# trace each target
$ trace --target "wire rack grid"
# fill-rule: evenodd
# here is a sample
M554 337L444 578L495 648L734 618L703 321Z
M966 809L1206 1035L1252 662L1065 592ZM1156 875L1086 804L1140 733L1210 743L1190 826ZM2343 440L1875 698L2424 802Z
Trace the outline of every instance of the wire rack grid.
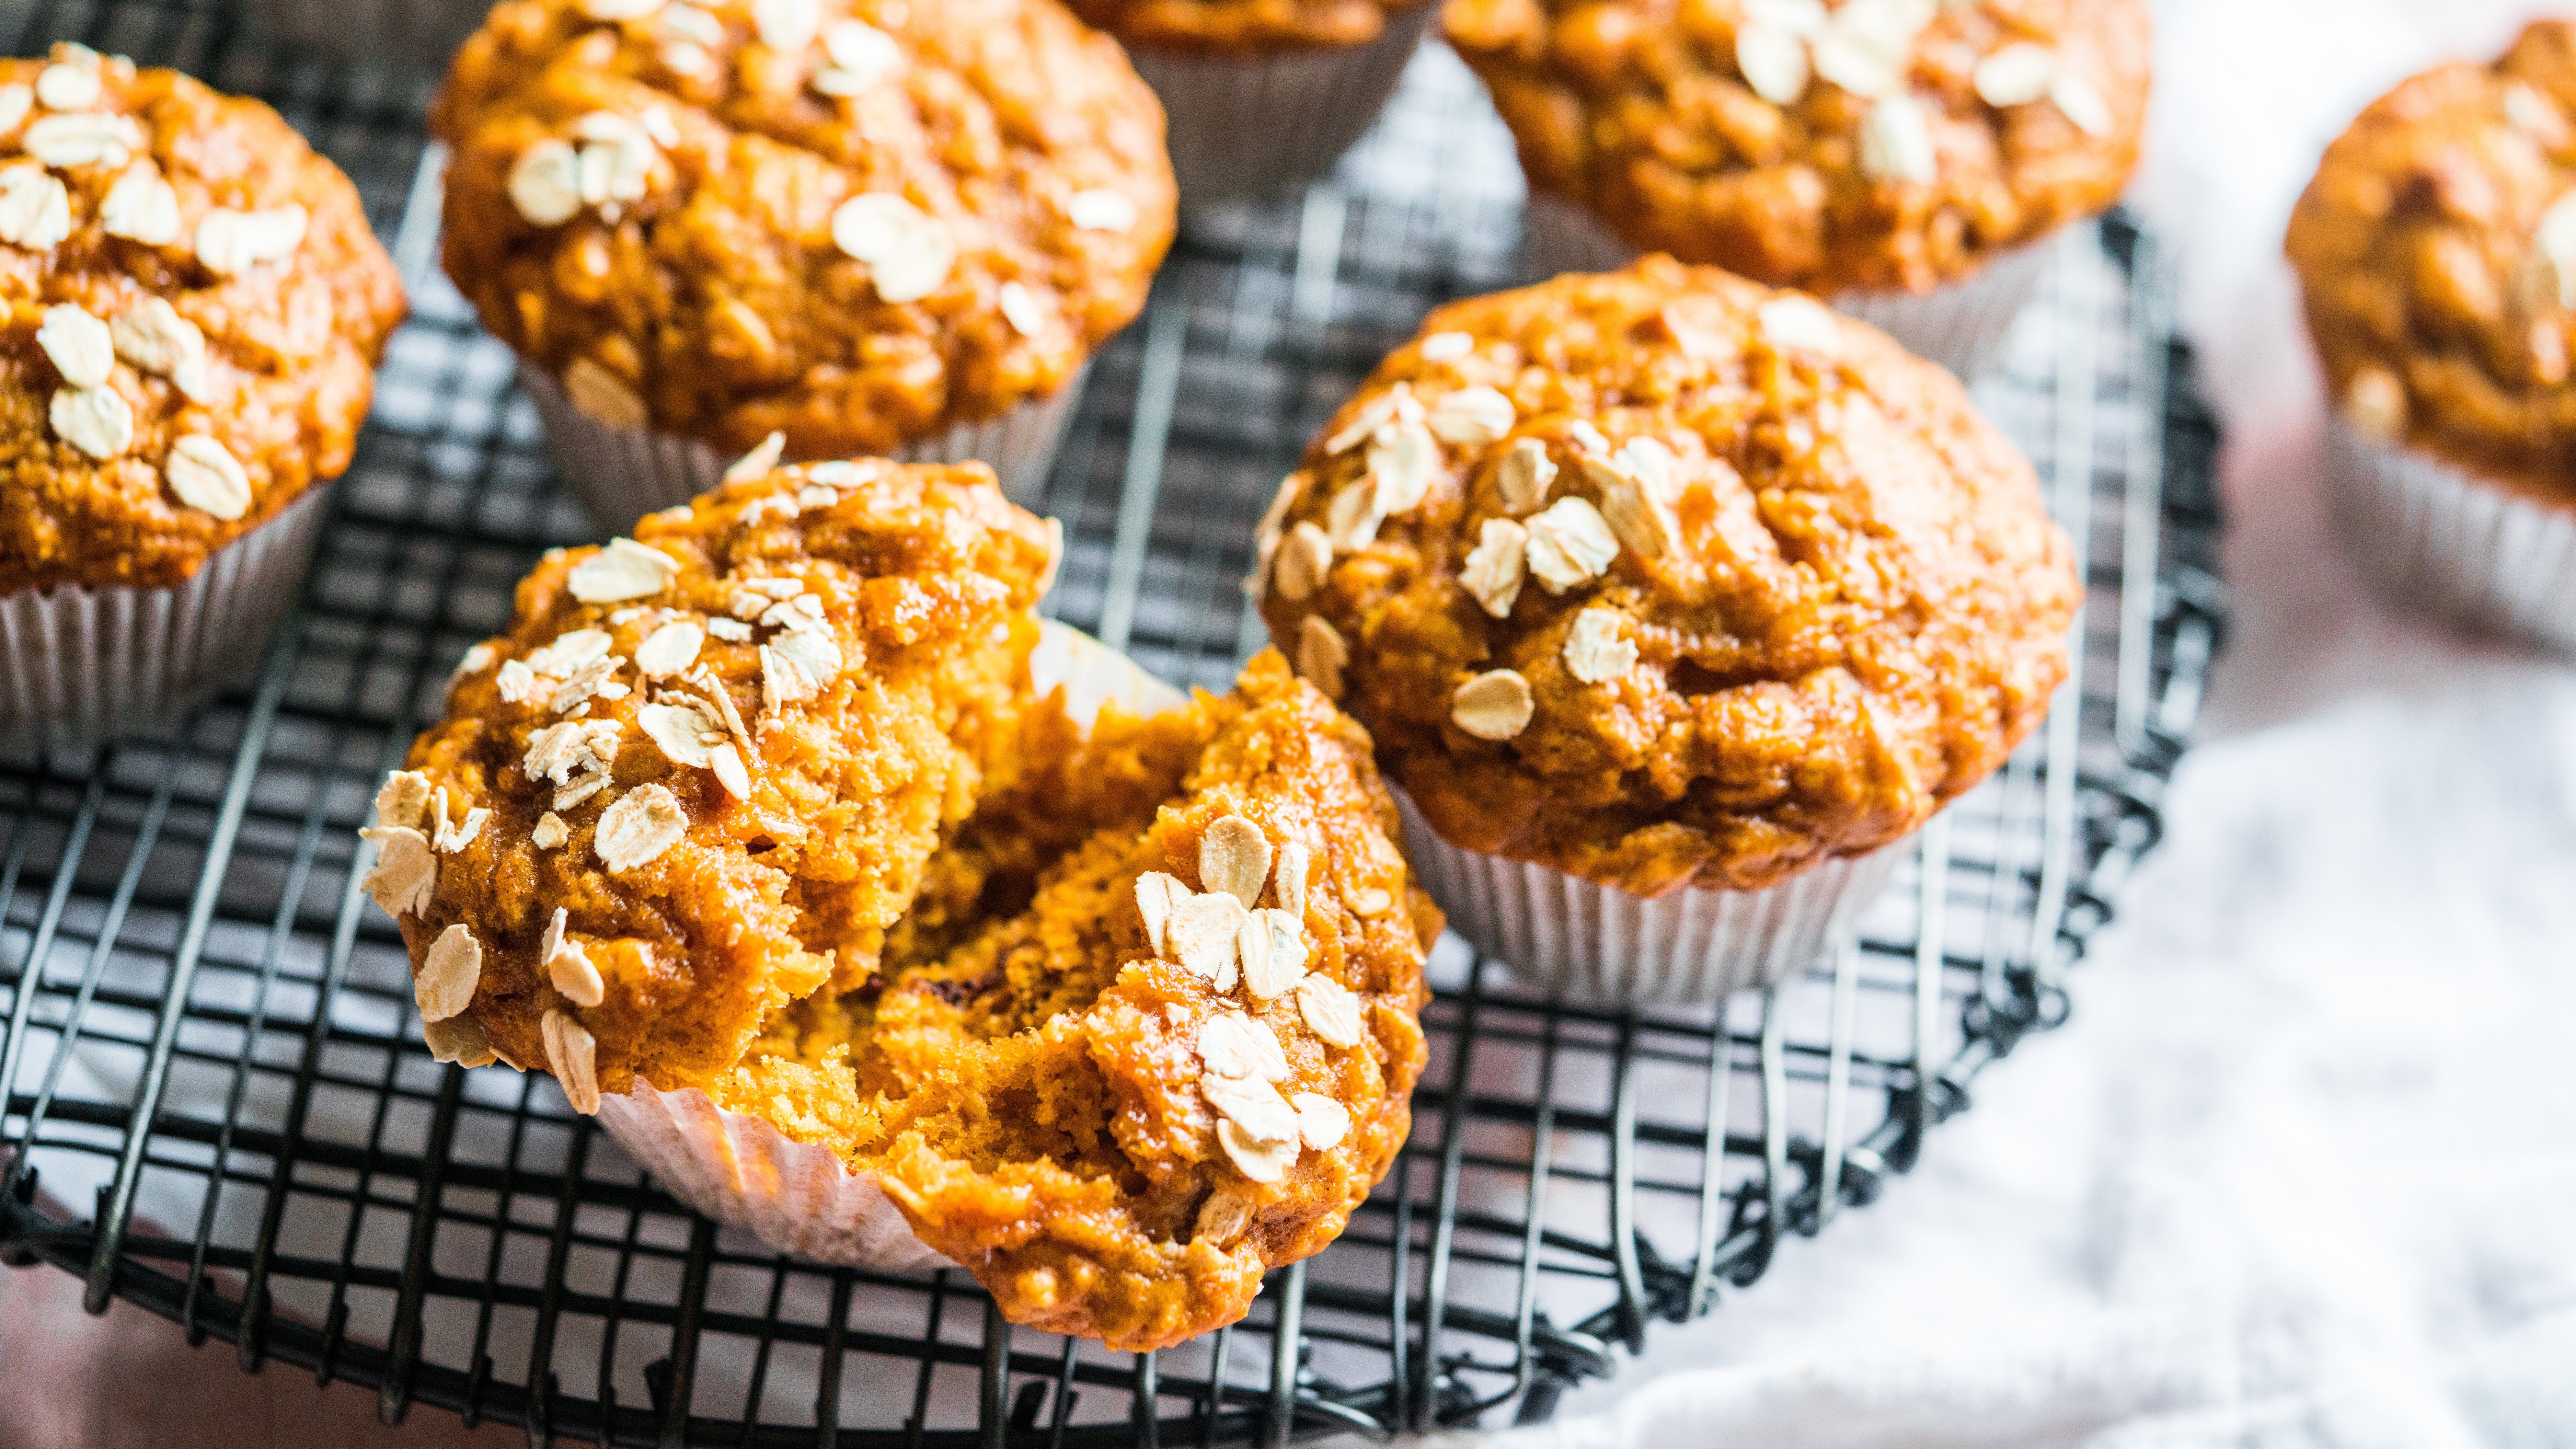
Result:
M2118 219L2076 231L1980 404L2030 451L2089 568L2077 663L2049 725L1997 777L1936 820L1855 943L1784 986L1699 1010L1614 1011L1540 999L1451 938L1438 951L1415 1133L1390 1177L1326 1254L1275 1274L1246 1322L1159 1355L1122 1355L1006 1325L967 1275L836 1270L777 1256L668 1198L542 1078L437 1066L421 1047L400 938L356 889L354 831L466 645L504 626L511 585L545 548L590 536L553 476L509 357L434 273L436 162L420 126L433 77L349 65L248 34L227 8L165 0L0 0L19 53L74 38L270 99L356 179L415 287L416 319L394 340L356 465L338 486L321 561L254 681L167 734L88 756L0 765L0 1257L80 1273L93 1312L122 1297L233 1349L246 1372L272 1362L377 1388L388 1422L419 1405L525 1426L529 1440L664 1445L1218 1444L1546 1419L1569 1387L1611 1374L1656 1321L1690 1319L1915 1162L1931 1127L1966 1107L1976 1074L2067 1011L2061 978L2158 832L2158 808L2221 630L2209 419L2191 394L2153 241ZM1295 198L1194 220L1136 327L1105 350L1044 499L1072 542L1052 608L1177 682L1222 687L1263 636L1237 590L1256 514L1308 435L1432 304L1516 281L1520 192L1508 138L1455 58L1427 49L1385 121L1333 177Z

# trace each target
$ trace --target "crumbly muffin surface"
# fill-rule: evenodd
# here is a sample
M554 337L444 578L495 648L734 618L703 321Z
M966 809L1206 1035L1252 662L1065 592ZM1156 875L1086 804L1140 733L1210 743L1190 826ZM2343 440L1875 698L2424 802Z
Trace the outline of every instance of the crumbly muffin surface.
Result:
M1068 0L1075 14L1129 44L1173 49L1263 50L1281 47L1338 47L1365 44L1380 38L1395 14L1439 0Z
M1409 1093L1422 1065L1422 967L1441 915L1409 882L1391 802L1372 769L1368 737L1267 652L1230 694L1143 721L1109 710L1086 742L1052 712L1034 713L993 791L947 850L867 986L793 1007L716 1094L721 1103L767 1116L794 1138L832 1143L853 1166L877 1172L924 1241L974 1270L1013 1320L1131 1350L1153 1349L1240 1319L1268 1269L1321 1251L1391 1165L1409 1127ZM1191 921L1207 904L1223 922L1292 922L1293 940L1256 963L1230 943L1217 967ZM1249 912L1203 870L1209 838L1250 833L1271 859L1233 882ZM1185 899L1150 923L1139 893L1167 882ZM1285 1109L1286 1143L1248 1142L1244 1134ZM1246 1076L1227 1044L1248 1041L1269 1067Z
M425 979L459 982L471 1006L455 1014L512 1063L552 1066L577 1104L643 1076L668 1091L708 1082L730 1068L772 1013L834 979L865 980L942 834L971 810L985 739L1007 710L1009 683L1035 637L1026 617L1050 562L1049 538L1037 520L1006 504L984 468L846 464L773 472L640 522L635 539L552 555L519 587L513 631L468 655L443 722L423 735L379 808L379 866L369 888L398 917ZM456 930L472 970L432 956L439 939ZM568 1063L566 1023L588 1041Z
M0 592L63 585L169 587L190 578L210 556L346 468L372 396L374 364L406 305L392 265L370 230L355 188L264 103L222 95L189 78L65 44L45 60L0 60L0 296L7 300L0 372Z
M1095 346L1134 317L1174 231L1175 199L1158 104L1111 39L1087 30L1050 0L746 0L612 7L633 17L603 22L585 0L509 0L461 52L431 122L456 149L447 184L445 265L495 334L562 379L576 406L611 425L649 425L740 451L782 431L791 457L881 453L960 421L984 419L1065 387Z
M2361 432L2387 442L2406 442L2555 498L2576 499L2576 392L2569 387L2569 350L2576 341L2576 22L2536 21L2493 65L2451 64L2412 78L2370 106L2328 150L2293 215L2286 246L2302 282L2307 317L2342 414Z
M1452 43L1490 85L1535 186L1585 205L1638 247L1825 294L1850 289L1922 291L1971 273L1987 258L2110 205L2134 168L2148 90L2148 20L2145 0L1842 0L1829 7L1818 0L1449 0L1442 19Z
M2067 539L2046 517L2032 470L1945 373L1811 299L1653 256L1616 275L1582 276L1441 308L1415 342L1391 356L1309 451L1264 522L1258 586L1270 631L1374 733L1384 768L1452 844L1551 867L1649 897L1682 887L1763 889L1823 859L1886 846L1992 771L2038 723L2066 670L2065 633L2081 594Z

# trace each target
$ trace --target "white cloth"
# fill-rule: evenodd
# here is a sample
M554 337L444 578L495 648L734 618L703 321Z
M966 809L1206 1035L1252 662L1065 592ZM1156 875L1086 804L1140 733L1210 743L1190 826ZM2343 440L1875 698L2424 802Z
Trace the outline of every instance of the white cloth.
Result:
M2169 803L2169 834L2074 981L2076 1018L1982 1079L1973 1112L1935 1134L1922 1168L1812 1242L1791 1240L1764 1279L1699 1324L1662 1329L1619 1378L1568 1397L1555 1424L1493 1437L1487 1449L1635 1449L1672 1444L1788 1446L2557 1445L2576 1443L2576 805L2576 671L2398 620L2368 598L2327 531L2316 467L2321 402L2279 244L2288 211L2323 146L2369 98L2439 58L2496 54L2531 7L2498 0L2174 0L2159 7L2157 115L2135 201L2184 258L2184 317L2224 424L2236 631Z

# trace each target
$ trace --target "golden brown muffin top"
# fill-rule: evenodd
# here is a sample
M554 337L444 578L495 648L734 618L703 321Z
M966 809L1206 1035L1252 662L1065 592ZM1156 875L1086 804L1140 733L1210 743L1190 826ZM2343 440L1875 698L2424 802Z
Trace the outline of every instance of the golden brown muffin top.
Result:
M1173 234L1176 201L1158 104L1115 45L1048 0L730 0L704 5L636 0L510 0L460 53L431 123L455 148L446 190L445 266L495 334L563 379L576 405L608 424L652 426L740 451L782 430L791 457L882 453L959 421L987 418L1066 386L1095 346L1134 317Z
M399 920L419 966L423 1017L525 1066L549 1065L584 1111L640 1074L668 1090L729 1070L770 1014L835 977L865 979L941 836L971 809L986 735L1036 634L1028 617L1052 560L1050 530L1004 501L986 468L857 463L779 470L641 520L633 539L551 555L519 586L512 632L470 652L453 687L447 718L422 736L378 803L378 866L367 887Z
M190 578L208 557L346 468L372 396L374 363L406 307L393 266L371 232L354 186L265 104L219 94L187 76L60 44L48 60L0 60L0 296L7 306L0 372L0 592L65 585L169 587Z
M2576 22L2533 23L2493 66L2452 63L2408 80L2369 107L2330 148L2293 214L2286 246L2302 280L2307 316L2342 414L2369 437L2412 444L2561 497L2576 495L2576 390L2568 387L2576 305Z
M1724 0L1449 0L1442 19L1452 43L1489 84L1535 186L1587 205L1638 247L1825 294L1851 289L1923 291L1970 274L1987 258L2110 205L2135 165L2148 93L2148 15L2144 0Z
M1260 50L1291 47L1340 47L1360 45L1379 39L1395 14L1439 0L1069 0L1072 9L1089 23L1131 45L1186 50Z
M1141 1352L1240 1320L1267 1270L1322 1250L1390 1167L1409 1129L1409 1095L1422 1067L1423 964L1442 917L1409 881L1392 802L1375 774L1367 735L1266 651L1232 692L1142 720L1109 707L1085 741L1057 710L1030 710L979 811L933 861L929 879L867 986L793 1007L714 1096L721 1104L765 1117L795 1139L829 1143L856 1169L875 1173L923 1241L973 1270L1012 1320Z
M1831 856L1862 854L1898 839L1993 770L2039 722L2067 668L2065 634L2081 594L2067 539L2046 515L2032 470L1945 372L1809 298L1654 256L1612 276L1575 276L1439 309L1419 339L1389 357L1289 476L1262 530L1262 610L1273 634L1375 734L1383 766L1449 842L1652 896L1681 887L1763 889Z

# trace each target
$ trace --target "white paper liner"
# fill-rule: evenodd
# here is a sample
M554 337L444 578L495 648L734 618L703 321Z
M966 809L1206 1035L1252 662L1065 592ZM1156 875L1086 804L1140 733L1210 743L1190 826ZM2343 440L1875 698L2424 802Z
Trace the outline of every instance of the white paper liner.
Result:
M1160 97L1168 116L1168 143L1184 210L1268 194L1322 175L1369 129L1393 94L1440 0L1416 0L1407 10L1391 17L1378 40L1352 47L1289 49L1261 56L1216 55L1138 46L1129 51L1136 70Z
M545 425L551 450L567 484L601 528L622 533L645 513L682 504L719 486L724 470L737 460L700 441L647 428L622 428L599 422L574 407L560 382L545 370L523 361L518 372ZM909 463L952 463L978 459L992 467L1011 501L1035 506L1087 376L1088 363L1069 385L1050 397L1026 402L990 420L961 423L885 455Z
M2451 622L2576 654L2576 502L2557 507L2458 469L2425 454L2369 439L2336 415L2328 421L2328 466L2331 499L2339 531L2377 585L2390 597Z
M15 747L38 746L59 752L82 752L119 735L169 723L201 699L249 673L303 579L320 532L328 484L315 484L275 517L213 554L192 578L177 586L159 588L62 586L0 595L0 737Z
M1971 378L1991 367L2000 357L2014 321L2044 286L2052 260L2050 246L2044 239L1994 255L1970 278L1923 294L1853 291L1831 299L1835 309L1879 328L1915 354L1942 365L1961 378ZM1641 252L1583 206L1547 192L1533 190L1526 218L1531 264L1540 275L1614 271L1634 260Z
M1774 983L1812 964L1853 928L1860 914L1878 896L1913 845L1903 841L1861 857L1832 859L1775 888L1751 892L1688 888L1651 900L1549 868L1455 847L1434 831L1405 791L1394 789L1406 829L1406 849L1420 882L1449 916L1449 926L1527 983L1550 994L1590 1001L1636 1005L1710 1001Z
M663 1093L638 1078L627 1094L602 1096L598 1115L603 1128L642 1166L697 1212L750 1230L771 1247L828 1263L896 1270L948 1265L949 1260L919 1241L874 1174L854 1170L829 1146L795 1141L763 1118L721 1109L699 1088ZM1032 673L1041 691L1060 681L1068 686L1068 713L1086 728L1109 698L1142 715L1184 706L1188 697L1080 631L1048 621L1032 660Z
M278 38L351 56L362 56L415 67L443 66L486 18L490 0L254 0L245 13L252 26Z

